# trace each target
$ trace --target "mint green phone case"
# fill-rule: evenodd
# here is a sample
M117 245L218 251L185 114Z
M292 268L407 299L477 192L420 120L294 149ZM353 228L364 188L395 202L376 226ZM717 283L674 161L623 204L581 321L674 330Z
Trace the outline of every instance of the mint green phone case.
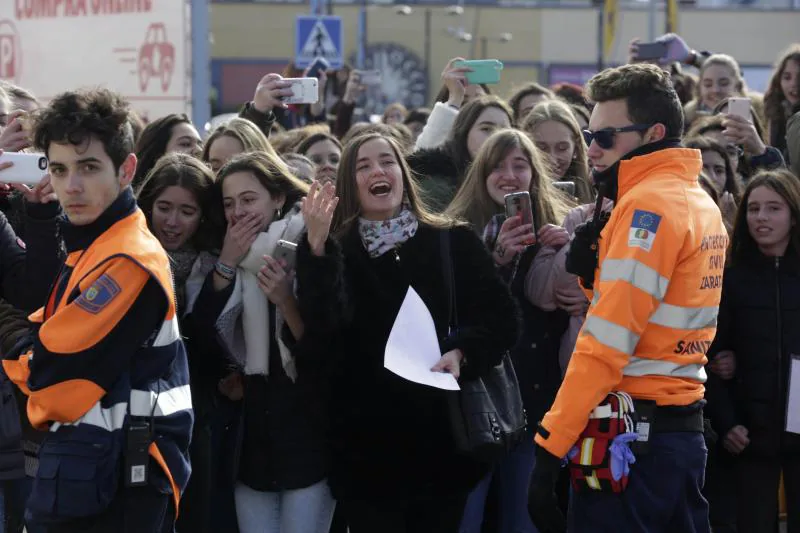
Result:
M481 84L494 84L499 83L503 64L501 61L494 59L488 59L484 60L468 60L456 62L454 66L459 67L465 67L473 70L466 73L467 82L472 85Z

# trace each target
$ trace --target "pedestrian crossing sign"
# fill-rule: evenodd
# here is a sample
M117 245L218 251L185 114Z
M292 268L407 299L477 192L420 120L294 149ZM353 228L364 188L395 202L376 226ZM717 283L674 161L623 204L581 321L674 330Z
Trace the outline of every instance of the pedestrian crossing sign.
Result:
M342 19L337 16L316 16L300 15L296 17L295 36L295 65L299 68L307 68L317 57L324 57L330 64L331 68L336 69L343 67L343 42Z

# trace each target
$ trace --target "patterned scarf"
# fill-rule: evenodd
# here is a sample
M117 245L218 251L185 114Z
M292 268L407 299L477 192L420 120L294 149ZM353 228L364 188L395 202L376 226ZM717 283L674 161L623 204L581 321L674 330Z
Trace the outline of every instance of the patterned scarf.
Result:
M404 206L400 213L397 217L381 221L373 221L359 218L359 231L362 242L370 257L374 258L378 257L402 244L414 236L418 228L418 221L414 213Z
M169 257L174 280L174 287L178 308L180 314L185 309L186 297L186 283L192 270L195 261L198 256L198 252L190 248L184 248L184 249L168 252Z

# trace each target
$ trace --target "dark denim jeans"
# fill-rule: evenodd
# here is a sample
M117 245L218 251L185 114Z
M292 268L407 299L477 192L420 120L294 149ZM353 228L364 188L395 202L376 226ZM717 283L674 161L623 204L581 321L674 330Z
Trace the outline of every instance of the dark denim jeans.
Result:
M538 533L530 518L527 507L529 481L535 462L535 447L533 433L529 433L519 446L495 466L491 472L473 489L468 498L460 528L460 533L480 533L484 517L484 511L489 488L493 478L499 487L498 533Z

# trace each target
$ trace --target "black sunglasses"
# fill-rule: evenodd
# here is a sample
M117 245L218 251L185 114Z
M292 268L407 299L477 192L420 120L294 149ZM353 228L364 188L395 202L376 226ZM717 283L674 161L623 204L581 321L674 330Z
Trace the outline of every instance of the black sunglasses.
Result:
M601 129L596 131L587 130L583 130L583 135L587 146L591 145L592 141L596 142L599 147L603 149L611 149L614 144L614 138L617 133L621 133L634 131L638 132L645 131L650 128L652 124L647 125L643 124L636 124L628 126L615 128L610 127Z

